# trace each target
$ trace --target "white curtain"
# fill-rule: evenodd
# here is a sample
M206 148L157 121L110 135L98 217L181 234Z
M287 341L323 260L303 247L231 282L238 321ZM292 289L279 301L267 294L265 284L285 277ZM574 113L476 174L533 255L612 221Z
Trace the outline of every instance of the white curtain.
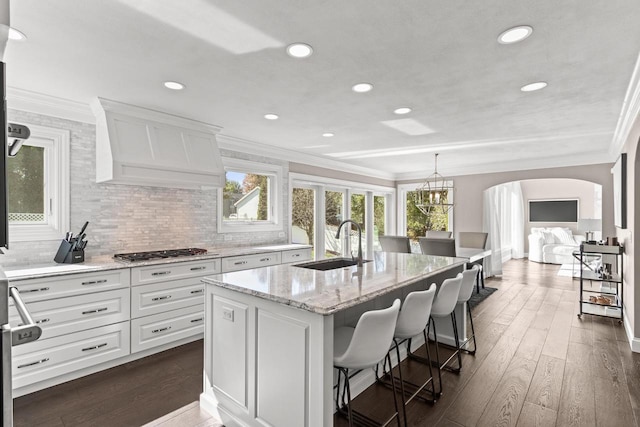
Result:
M491 256L485 264L485 271L487 276L502 274L502 262L506 259L524 257L524 205L520 183L517 181L492 187L486 190L483 195L483 231L488 232L488 246L491 250Z

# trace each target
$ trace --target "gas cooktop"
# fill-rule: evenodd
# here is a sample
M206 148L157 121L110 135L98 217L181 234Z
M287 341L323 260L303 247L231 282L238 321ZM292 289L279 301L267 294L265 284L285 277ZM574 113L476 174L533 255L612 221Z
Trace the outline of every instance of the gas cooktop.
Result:
M129 262L144 261L159 259L181 257L200 255L208 253L206 249L194 248L186 248L182 249L173 249L143 252L129 253L116 254L112 257L119 261Z

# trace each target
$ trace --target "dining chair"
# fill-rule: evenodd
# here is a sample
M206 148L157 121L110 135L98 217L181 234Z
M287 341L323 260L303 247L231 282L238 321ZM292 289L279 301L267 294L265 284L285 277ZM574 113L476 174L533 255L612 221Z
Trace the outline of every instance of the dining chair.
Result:
M458 243L459 247L468 248L486 249L485 248L488 236L488 233L482 232L458 232ZM484 281L483 262L483 259L469 264L477 265L481 268L478 272L477 291L478 294L480 291L480 285L484 290L485 286Z
M410 253L411 253L410 238L403 236L379 236L379 241L384 252Z
M452 238L452 232L450 231L426 230L425 237L432 238Z
M354 419L369 420L367 416L354 410L351 405L350 372L377 366L379 362L385 359L391 367L389 352L393 339L401 304L400 300L396 299L390 307L384 309L367 311L359 319L355 328L345 326L337 328L334 332L334 350L333 365L338 371L336 399L336 406L338 413L348 418L350 427L354 424ZM387 421L384 425L388 425L395 417L400 427L400 413L397 400L395 383L393 375L391 375L391 385L395 409L395 413ZM345 379L341 400L340 397L342 375ZM347 399L345 403L345 394Z
M419 237L419 242L422 254L428 255L432 255L452 257L456 257L455 239L445 238L439 238Z

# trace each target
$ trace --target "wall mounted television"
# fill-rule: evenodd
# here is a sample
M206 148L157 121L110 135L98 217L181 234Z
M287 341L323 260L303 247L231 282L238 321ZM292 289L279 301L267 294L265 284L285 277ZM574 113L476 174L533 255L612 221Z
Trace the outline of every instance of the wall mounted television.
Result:
M529 222L542 222L551 223L558 222L569 223L578 221L579 207L579 199L550 199L548 200L529 200Z

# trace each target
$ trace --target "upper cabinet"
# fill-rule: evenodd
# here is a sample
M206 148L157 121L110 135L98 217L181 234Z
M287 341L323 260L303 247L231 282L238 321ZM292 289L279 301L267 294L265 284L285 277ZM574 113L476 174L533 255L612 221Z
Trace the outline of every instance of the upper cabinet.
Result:
M169 114L98 98L91 105L96 118L96 181L125 184L180 188L192 188L223 187L225 174L215 135L220 131L219 127Z

